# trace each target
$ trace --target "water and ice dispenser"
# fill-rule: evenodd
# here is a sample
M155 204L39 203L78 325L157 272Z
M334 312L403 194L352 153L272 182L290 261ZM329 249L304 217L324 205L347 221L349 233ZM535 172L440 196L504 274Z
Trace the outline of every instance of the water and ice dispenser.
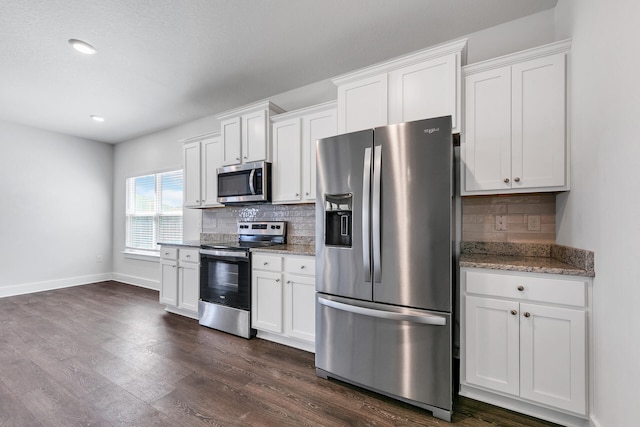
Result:
M325 195L325 243L327 246L352 247L352 218L353 194L332 194L330 195Z

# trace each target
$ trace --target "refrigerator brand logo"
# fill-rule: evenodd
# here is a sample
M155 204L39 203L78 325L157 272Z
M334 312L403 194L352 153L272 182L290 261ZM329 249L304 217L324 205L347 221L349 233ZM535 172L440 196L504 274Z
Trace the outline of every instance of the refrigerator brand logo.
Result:
M439 130L439 128L429 128L431 129L426 129L425 128L424 133L431 134L435 132L438 132Z

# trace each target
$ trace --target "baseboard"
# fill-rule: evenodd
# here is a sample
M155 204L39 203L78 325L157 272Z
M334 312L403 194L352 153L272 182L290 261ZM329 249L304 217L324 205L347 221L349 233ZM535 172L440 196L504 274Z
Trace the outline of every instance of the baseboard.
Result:
M101 274L73 277L48 281L36 282L22 284L4 287L0 287L0 298L5 297L27 294L58 289L93 283L110 280L112 279L112 273L103 273Z
M112 273L111 280L120 282L141 287L158 291L160 287L159 281L155 280L152 280L140 277L128 275L117 273Z

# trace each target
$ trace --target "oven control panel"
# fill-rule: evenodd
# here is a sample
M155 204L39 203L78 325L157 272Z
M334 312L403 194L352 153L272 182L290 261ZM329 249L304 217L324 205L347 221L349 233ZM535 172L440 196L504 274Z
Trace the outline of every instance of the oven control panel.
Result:
M287 223L283 221L266 221L264 222L238 222L238 235L257 235L280 236L286 236L286 227Z

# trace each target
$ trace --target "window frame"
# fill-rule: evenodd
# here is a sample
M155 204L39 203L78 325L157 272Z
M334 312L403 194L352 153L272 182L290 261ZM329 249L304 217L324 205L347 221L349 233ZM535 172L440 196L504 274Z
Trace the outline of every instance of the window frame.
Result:
M184 227L184 208L183 204L184 188L184 169L180 168L176 169L171 169L143 174L134 176L130 176L125 179L125 231L124 254L131 258L147 260L159 257L160 249L158 242L161 238L161 232L160 228L161 218L171 218L180 217L182 220L180 226L180 239L182 238ZM179 210L172 212L163 211L162 207L163 187L162 189L163 176L176 173L181 172L182 185L180 197ZM135 194L130 192L135 184L135 179L154 176L154 190L153 211L141 212L137 212L135 206ZM152 248L146 247L146 248L135 246L132 242L132 218L152 217L152 234L151 239L154 243Z

